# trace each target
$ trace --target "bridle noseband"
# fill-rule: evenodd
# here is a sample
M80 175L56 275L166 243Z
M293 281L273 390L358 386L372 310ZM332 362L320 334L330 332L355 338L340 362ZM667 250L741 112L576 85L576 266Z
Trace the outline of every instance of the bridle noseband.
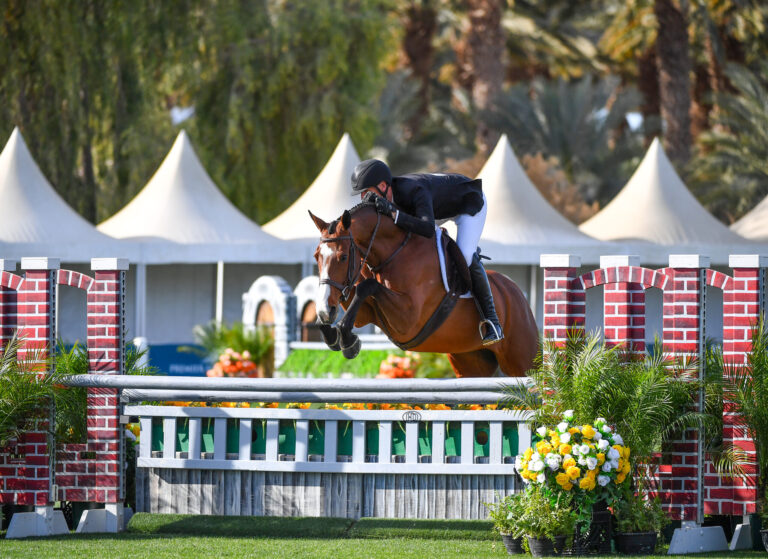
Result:
M339 290L341 295L341 302L346 302L349 296L350 291L356 284L360 278L364 267L367 265L370 271L375 273L381 270L394 259L397 254L401 251L411 238L411 232L408 232L400 246L386 259L378 265L372 267L367 261L369 256L381 222L381 214L377 213L377 221L367 248L364 252L360 265L356 274L354 269L357 258L357 252L363 253L363 251L355 242L351 234L337 237L321 239L320 243L327 243L338 242L346 240L350 240L350 250L348 256L348 264L346 281L342 284L329 278L321 279L319 283L322 285L326 284Z

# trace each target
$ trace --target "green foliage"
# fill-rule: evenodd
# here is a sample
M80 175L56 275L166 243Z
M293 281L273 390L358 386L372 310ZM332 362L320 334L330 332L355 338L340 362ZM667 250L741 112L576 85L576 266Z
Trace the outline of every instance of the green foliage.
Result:
M540 539L552 539L556 536L571 536L574 532L577 518L575 512L571 509L570 497L560 492L556 497L552 495L544 488L532 485L527 487L521 497L518 506L521 513L514 521L512 534L516 537L528 536Z
M49 360L45 358L42 351L28 353L24 359L19 359L20 338L15 333L4 348L0 348L0 447L4 446L9 439L18 437L45 408L46 403L54 396L56 385L62 376L55 371L49 374L35 374L35 373L48 370Z
M496 500L492 503L483 503L488 510L488 517L493 523L493 527L499 534L504 535L512 534L517 520L525 513L525 498L523 493L518 493L510 494L502 497L496 492Z
M357 377L372 377L378 375L380 363L392 352L385 350L363 350L354 360L348 360L339 352L332 352L328 350L320 350L301 349L292 351L286 360L280 367L279 371L305 373L315 376L324 376L329 373L335 376L345 373L350 373Z
M662 507L659 498L647 499L642 492L635 492L630 489L614 508L614 515L616 523L616 531L624 533L637 532L653 532L660 533L670 521Z
M274 358L274 338L271 328L262 326L251 329L247 328L240 322L236 322L231 325L221 324L211 320L209 324L196 326L193 331L196 343L203 347L202 351L189 347L182 347L181 350L189 351L208 358L215 360L228 348L240 353L246 351L250 352L252 362L271 368Z
M54 394L55 410L55 435L58 443L78 443L85 442L87 430L86 416L87 404L87 389L82 387L75 387L59 386ZM62 342L57 343L55 362L56 377L87 374L89 370L87 347L76 342L70 349ZM124 346L125 360L125 374L132 375L151 375L157 373L157 369L149 365L143 365L142 361L147 351L136 348L131 342Z
M641 360L629 359L617 348L607 348L595 334L584 338L572 336L564 347L559 347L549 341L544 341L544 349L535 368L530 374L532 385L527 392L508 391L506 403L512 406L521 406L534 411L533 422L537 425L556 425L566 410L574 410L574 423L589 423L601 416L620 433L632 453L632 460L648 463L652 454L658 450L664 438L686 426L696 426L703 415L689 411L697 393L696 370L693 363L682 366L665 358L662 354L650 355Z

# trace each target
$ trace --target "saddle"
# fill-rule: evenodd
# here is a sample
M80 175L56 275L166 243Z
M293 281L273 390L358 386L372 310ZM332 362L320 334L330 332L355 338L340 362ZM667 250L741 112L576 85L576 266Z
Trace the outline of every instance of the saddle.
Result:
M404 351L420 345L441 326L452 311L461 296L471 290L471 279L469 269L463 256L457 244L447 233L444 228L440 228L436 235L439 244L437 248L440 264L441 272L446 293L436 309L415 337L402 343L392 341Z

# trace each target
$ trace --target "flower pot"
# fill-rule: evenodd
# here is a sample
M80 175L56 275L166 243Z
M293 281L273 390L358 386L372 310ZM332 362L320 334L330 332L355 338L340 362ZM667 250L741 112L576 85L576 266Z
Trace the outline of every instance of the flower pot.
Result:
M766 551L768 551L768 529L764 529L766 530L760 530L761 537L762 539L763 545Z
M502 534L502 540L508 553L508 554L515 555L523 554L524 552L522 544L522 538L516 538L510 534Z
M564 550L566 536L555 536L554 541L547 538L536 538L528 536L528 541L530 552L533 557L545 557L560 554Z
M614 539L617 551L624 554L634 554L649 555L653 553L655 549L657 541L657 536L656 532L638 532L634 533L616 533Z

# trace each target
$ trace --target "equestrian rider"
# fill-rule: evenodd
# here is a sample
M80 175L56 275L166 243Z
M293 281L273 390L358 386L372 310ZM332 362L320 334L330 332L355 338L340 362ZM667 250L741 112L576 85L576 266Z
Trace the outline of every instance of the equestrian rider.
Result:
M472 293L476 300L483 319L479 325L483 345L490 345L503 339L503 333L496 312L491 288L477 249L487 214L487 206L480 179L473 180L461 174L411 174L393 177L387 164L379 160L370 159L361 162L355 168L351 178L352 189L363 197L369 192L375 194L375 205L378 212L390 216L400 228L428 238L435 234L435 221L453 218L457 227L457 244L469 267L472 284Z

